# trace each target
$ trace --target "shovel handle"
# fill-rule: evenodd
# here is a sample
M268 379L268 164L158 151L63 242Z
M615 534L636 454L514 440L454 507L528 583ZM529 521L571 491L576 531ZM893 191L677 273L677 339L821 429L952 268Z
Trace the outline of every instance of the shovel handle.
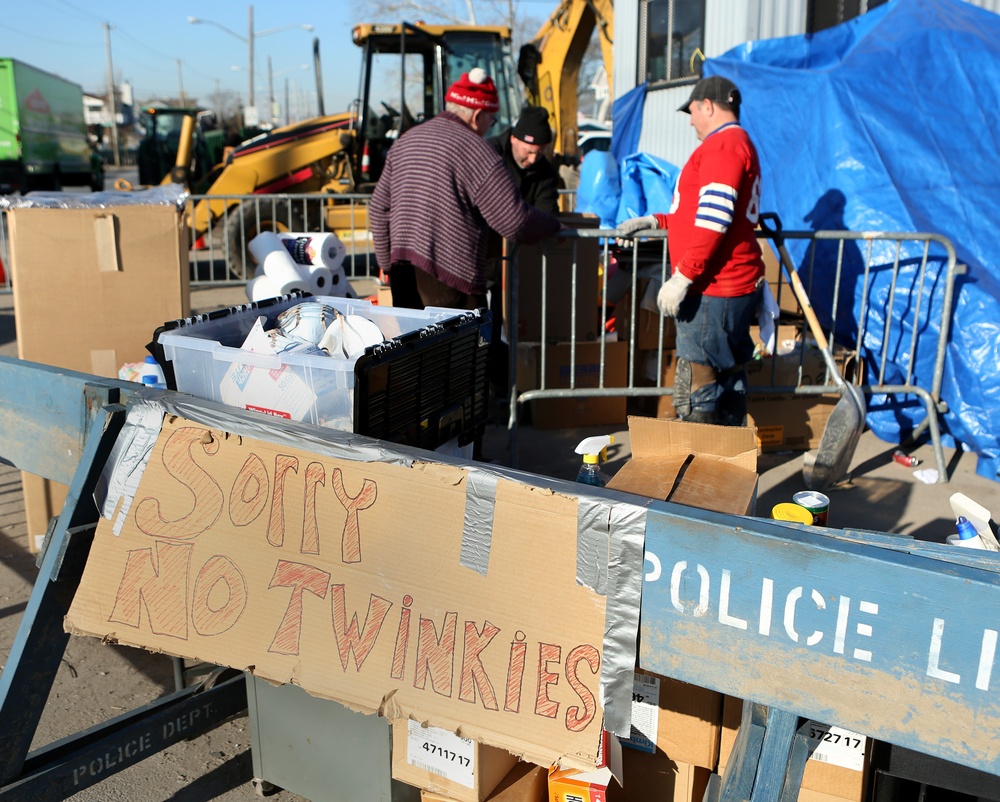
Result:
M777 246L781 262L789 278L793 292L805 316L811 331L820 349L829 350L829 343L823 331L793 262L785 246L780 219L776 213L767 212L760 215L759 224L761 229Z
M843 386L844 382L837 369L832 354L829 342L820 324L796 269L793 261L785 245L780 218L773 211L760 214L759 225L761 229L777 246L781 262L789 278L793 292L803 312L812 334L822 353L828 369L835 383L839 386Z

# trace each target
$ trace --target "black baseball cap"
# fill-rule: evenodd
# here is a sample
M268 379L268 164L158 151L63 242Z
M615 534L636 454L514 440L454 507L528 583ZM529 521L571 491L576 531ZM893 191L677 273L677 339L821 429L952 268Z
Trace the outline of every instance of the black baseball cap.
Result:
M677 110L686 113L690 113L689 107L692 101L708 99L714 102L729 104L737 114L741 100L740 92L733 82L719 75L714 75L699 80L695 85L688 100Z

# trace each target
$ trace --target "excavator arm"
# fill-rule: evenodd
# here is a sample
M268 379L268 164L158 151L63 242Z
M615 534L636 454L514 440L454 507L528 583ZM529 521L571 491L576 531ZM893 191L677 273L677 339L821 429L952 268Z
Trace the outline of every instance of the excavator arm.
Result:
M581 63L596 26L603 59L610 86L612 75L613 53L613 0L561 0L560 4L529 44L522 47L519 55L518 72L525 84L529 102L547 108L553 124L555 153L571 157L577 154L578 79Z

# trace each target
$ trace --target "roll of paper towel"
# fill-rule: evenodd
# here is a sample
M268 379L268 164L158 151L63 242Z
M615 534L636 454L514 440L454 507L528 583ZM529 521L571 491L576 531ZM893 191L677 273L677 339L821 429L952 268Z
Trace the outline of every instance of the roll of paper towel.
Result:
M263 272L273 283L277 296L296 290L310 291L308 272L296 264L283 245L277 234L273 232L261 232L249 242L248 247L251 254L263 268Z
M310 292L314 295L334 295L331 291L333 283L333 272L330 268L312 265L309 275Z
M280 232L278 236L294 261L301 265L317 265L332 269L341 265L346 254L346 247L333 232L317 233Z
M246 286L246 293L249 300L254 302L269 298L280 296L285 293L278 290L275 284L270 278L265 275L261 275L254 278L249 281Z
M335 297L358 298L357 294L351 286L344 270L343 266L339 266L331 270L331 276L324 294Z

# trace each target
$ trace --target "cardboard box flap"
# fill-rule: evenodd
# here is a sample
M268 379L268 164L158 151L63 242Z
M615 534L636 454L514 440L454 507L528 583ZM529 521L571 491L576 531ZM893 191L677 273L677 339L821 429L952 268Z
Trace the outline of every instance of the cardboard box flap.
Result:
M748 427L732 427L631 416L628 420L633 459L638 459L696 453L711 456L749 471L757 472L757 447L755 433Z
M694 455L683 471L683 479L669 498L671 502L732 514L744 514L750 506L755 494L756 483L745 481L747 474L746 469L717 459Z
M619 470L608 482L607 486L612 489L622 490L650 498L665 500L670 497L676 486L679 477L691 458L688 453L674 456L651 457L641 460L633 458L623 466Z
M756 484L746 469L713 457L694 454L684 454L666 457L633 458L610 479L607 486L611 489L622 490L647 497L730 514L745 514L753 501Z

